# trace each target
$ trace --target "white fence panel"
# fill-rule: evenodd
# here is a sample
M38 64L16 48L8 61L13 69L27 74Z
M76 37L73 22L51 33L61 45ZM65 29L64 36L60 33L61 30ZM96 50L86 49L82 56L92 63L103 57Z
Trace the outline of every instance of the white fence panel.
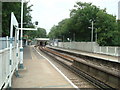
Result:
M1 56L0 61L0 87L3 85L7 78L9 74L9 49L5 48L7 49L1 50L0 51L0 58Z
M6 48L7 48L7 37L0 37L0 50L2 50ZM8 47L10 47L10 40L8 38ZM13 39L13 44L12 42L13 46L15 44L14 37Z
M17 61L16 52L16 47L12 50L13 52L12 51L13 55L13 59L12 63L13 61L12 65L12 69L13 71L16 65L17 65Z
M108 52L110 55L114 55L115 53L115 47L108 47Z
M106 53L107 49L106 47L101 47L100 50L101 48L100 53L106 54L107 52Z
M97 43L93 42L94 43L88 42L59 42L58 45L58 47L67 48L68 49L72 49L84 51L97 53L109 55L116 56L120 56L120 47L116 47L106 46L99 46Z
M120 56L120 46L119 48L118 46L116 55L119 56Z
M10 66L9 68L10 61L9 63L10 49L9 48L5 48L7 49L0 50L0 90L4 83L5 84L7 81L8 83L8 75L9 77L11 73L10 72ZM19 67L17 66L19 62L19 56L20 52L18 52L18 60L16 54L16 49L18 48L14 47L12 50L13 55L11 56L13 56L12 61L12 70L14 73L15 68Z

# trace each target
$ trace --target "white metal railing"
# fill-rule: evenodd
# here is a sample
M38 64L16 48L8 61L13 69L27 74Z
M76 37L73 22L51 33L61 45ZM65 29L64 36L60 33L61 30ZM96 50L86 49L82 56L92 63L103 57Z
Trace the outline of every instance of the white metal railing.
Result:
M0 50L4 49L11 46L9 45L11 44L8 44L8 47L7 44L8 43L10 43L10 39L8 37L0 37ZM14 46L15 42L15 38L13 38L13 41L12 43ZM19 45L20 47L20 42ZM8 38L8 40L6 39Z
M95 47L94 48L94 53L98 53L103 54L114 56L120 56L119 52L120 54L120 47L116 47L104 46L105 47L101 46L103 47L99 46L100 47L97 46Z
M3 85L7 79L7 78L9 75L9 49L7 48L3 50L0 50L0 87L1 89Z
M18 26L19 26L18 22L13 12L11 12L11 23L10 23L10 38L8 39L8 36L6 37L6 40L5 43L3 44L3 41L2 41L2 45L1 46L2 46L2 50L0 50L0 89L5 88L9 85L10 88L12 85L11 85L12 80L11 79L12 79L12 76L15 70L18 71L18 65L20 61L19 59L20 58L20 55L19 54L20 54L20 50L19 49L20 47L19 47L19 30L18 30ZM13 35L13 31L14 31L13 27L15 27L15 35ZM2 45L6 45L6 49L4 49L5 47L2 46ZM14 39L14 43L13 43L13 39ZM12 37L15 36L15 38ZM23 57L22 54L21 57ZM22 40L22 37L21 40ZM21 24L22 25L22 24ZM3 38L3 37L2 37ZM7 41L7 42L6 42ZM22 43L22 42L21 42Z
M18 65L20 60L19 61L20 53L19 55L20 51L18 45L17 47L13 47L12 45L12 59L10 63L10 49L9 45L10 43L7 36L6 38L7 38L6 41L6 48L5 48L1 50L0 51L0 90L2 88L6 88L11 81L12 76L16 68L17 69L18 69ZM16 45L14 44L13 44L14 46ZM11 66L10 64L11 62Z
M13 74L16 68L18 68L19 60L19 51L17 56L16 54L17 48L15 47L13 48L12 49L12 53L13 51L12 56L13 56L12 59L12 68L10 72L10 61L9 63L10 59L9 61L10 53L10 48L6 48L2 50L0 50L0 90L2 87L5 88L8 86L9 82L9 80L11 80Z

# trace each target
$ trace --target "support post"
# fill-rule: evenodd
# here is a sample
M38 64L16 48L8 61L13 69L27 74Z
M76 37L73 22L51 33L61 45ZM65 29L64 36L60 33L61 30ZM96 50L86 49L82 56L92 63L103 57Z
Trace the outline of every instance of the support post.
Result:
M16 29L17 33L16 38L16 47L17 45L16 50L16 61L18 67L19 62L19 31L20 30ZM20 76L18 72L18 68L17 66L16 69L15 76L18 77Z
M92 26L91 37L91 42L92 52L94 52L93 47L93 20L92 22Z
M13 36L12 38L13 34L13 16L11 12L11 20L10 33L10 53L9 66L9 72L11 75L12 67L12 60L13 62L12 57L12 48ZM11 87L11 78L10 76L9 87L10 89Z
M22 0L21 5L21 38L19 39L21 39L20 52L20 63L19 67L20 69L24 69L23 62L23 45L22 47L23 41L22 43L23 35L23 0Z
M5 87L6 87L6 85L8 85L9 88L11 88L13 86L11 85L12 73L13 73L13 69L15 66L13 67L13 59L15 59L15 58L13 58L13 25L15 28L18 28L18 23L15 16L15 17L13 12L11 13L11 24L10 24L10 56L9 56L9 80L7 84L5 84ZM16 31L15 31L15 34L16 34ZM16 37L16 35L15 36ZM15 60L14 60L15 61ZM13 67L13 68L12 68Z
M97 44L97 30L96 32L96 37L95 35L96 39L95 40Z
M28 42L26 38L26 47L28 44Z
M75 32L73 35L73 40L75 43Z
M92 22L92 26L91 37L91 42L93 42L93 20Z

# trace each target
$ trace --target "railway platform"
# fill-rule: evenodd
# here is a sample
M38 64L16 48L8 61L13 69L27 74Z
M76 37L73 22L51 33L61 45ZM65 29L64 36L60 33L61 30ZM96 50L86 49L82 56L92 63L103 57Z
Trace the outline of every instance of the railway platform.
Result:
M63 48L55 47L51 46L47 46L47 47L60 50L72 53L77 54L78 54L91 57L101 59L108 61L120 63L120 58L116 56L111 56L103 54L94 53L86 52L78 50L67 49Z
M19 73L20 77L15 77L15 75L13 76L12 81L12 88L75 88L73 84L68 79L55 68L56 67L52 65L46 58L41 55L39 51L32 46L28 46L30 47L25 47L24 50L24 65L25 69L23 70L19 70Z

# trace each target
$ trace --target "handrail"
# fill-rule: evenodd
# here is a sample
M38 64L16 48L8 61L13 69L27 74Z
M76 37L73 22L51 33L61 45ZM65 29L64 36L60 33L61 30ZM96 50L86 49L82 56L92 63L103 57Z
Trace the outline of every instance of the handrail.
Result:
M10 68L9 65L10 61L9 63L10 48L6 48L2 50L0 50L0 89L7 88L8 85L10 80L11 80L11 76L12 77L14 72L16 69L17 68L18 68L19 61L20 63L19 56L20 50L18 52L18 56L16 55L17 47L12 47L12 51L14 56L12 59L12 67L11 72L9 68ZM20 49L19 47L17 48Z

